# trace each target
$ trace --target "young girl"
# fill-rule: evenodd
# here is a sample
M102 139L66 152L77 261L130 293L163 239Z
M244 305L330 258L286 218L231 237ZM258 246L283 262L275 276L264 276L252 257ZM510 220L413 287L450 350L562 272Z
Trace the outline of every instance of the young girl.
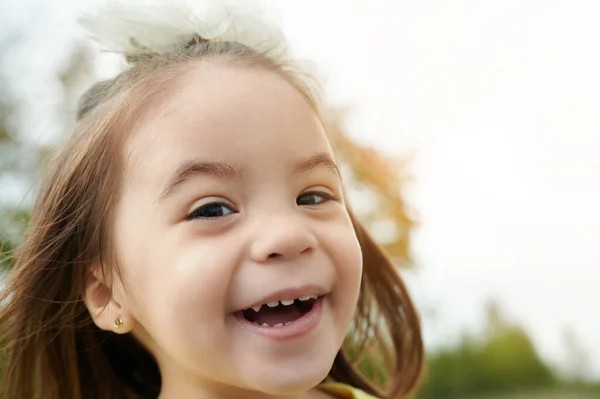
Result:
M203 15L226 15L216 22L207 18L175 18L166 8L155 19L115 10L88 22L96 36L108 35L108 47L121 45L131 66L114 79L96 84L83 98L75 133L53 162L37 202L8 287L3 293L0 326L2 334L2 399L215 398L335 398L402 398L412 391L420 374L423 354L418 317L394 266L350 213L312 82L279 52L258 50L268 40L281 40L277 32L257 33L270 27L255 15L211 11Z

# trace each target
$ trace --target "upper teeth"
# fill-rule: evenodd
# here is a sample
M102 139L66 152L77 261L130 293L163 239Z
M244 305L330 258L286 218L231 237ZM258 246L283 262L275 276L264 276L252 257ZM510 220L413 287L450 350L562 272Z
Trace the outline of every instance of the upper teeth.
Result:
M265 305L269 307L269 308L273 308L279 305L280 304L284 306L288 306L292 305L295 301L296 300L283 300L279 301L269 302L268 303L254 307L251 308L256 312L259 312L263 305ZM319 298L318 297L318 295L309 295L311 296L306 296L298 298L297 299L297 300L302 301L306 301Z

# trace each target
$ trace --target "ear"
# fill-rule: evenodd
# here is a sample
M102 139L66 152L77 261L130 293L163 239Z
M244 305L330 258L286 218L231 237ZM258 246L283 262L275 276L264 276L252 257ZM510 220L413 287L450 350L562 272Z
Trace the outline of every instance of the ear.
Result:
M95 264L90 267L86 281L84 291L82 294L84 302L94 322L101 330L112 331L119 334L124 334L130 332L133 328L135 320L114 294L115 287L120 282L114 281L114 284L106 279L100 264Z

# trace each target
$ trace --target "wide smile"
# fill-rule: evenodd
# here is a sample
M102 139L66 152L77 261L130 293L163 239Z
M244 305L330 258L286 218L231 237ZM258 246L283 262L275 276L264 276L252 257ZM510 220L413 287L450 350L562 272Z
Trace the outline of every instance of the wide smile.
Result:
M280 340L293 338L310 332L319 322L322 310L324 300L327 295L317 295L315 294L287 300L279 300L273 301L235 312L234 315L244 326L249 328L255 332L273 339Z

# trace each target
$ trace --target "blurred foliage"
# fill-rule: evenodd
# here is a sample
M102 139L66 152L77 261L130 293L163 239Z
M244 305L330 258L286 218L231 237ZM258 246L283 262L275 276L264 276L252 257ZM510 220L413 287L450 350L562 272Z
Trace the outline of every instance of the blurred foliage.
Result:
M547 399L554 395L565 394L577 396L564 396L575 398L600 397L600 389L595 385L564 377L547 365L537 353L531 339L523 329L507 320L502 314L497 305L489 303L487 313L487 321L484 330L478 335L466 334L456 346L432 352L428 355L424 381L418 399L442 398L446 399L485 398L509 398L513 397L518 398L532 397L538 393Z
M12 135L9 132L8 122L9 108L5 96L6 91L2 90L3 84L2 75L0 75L0 93L2 93L0 99L0 174L4 173L11 164L6 161L9 157L9 148L13 143ZM0 268L4 268L10 265L10 255L14 248L14 243L8 238L7 231L7 226L3 226L7 223L7 210L0 204ZM0 53L3 47L2 47L0 42Z
M414 220L409 214L409 210L404 197L404 188L408 182L407 171L407 160L387 157L373 148L359 143L351 137L343 126L345 112L341 110L330 110L327 129L330 139L340 161L346 168L347 173L344 177L351 189L367 194L370 204L368 211L358 212L358 209L354 209L356 215L369 231L373 232L379 224L387 222L391 224L392 237L380 242L395 262L402 266L409 265L411 261L410 250L410 237L415 224Z
M591 383L572 375L566 375L553 369L537 353L532 341L525 330L508 320L494 302L489 302L487 308L487 317L484 327L476 333L465 333L457 344L445 348L428 351L425 368L418 391L413 393L411 397L418 399L584 399L600 398L600 383ZM354 359L363 376L381 387L386 387L387 375L382 366L384 359L372 356L356 356L356 349L348 346L347 353L350 359ZM578 360L578 350L568 355ZM566 359L567 363L574 359Z
M11 267L13 263L13 259L12 255L20 239L23 235L29 219L29 211L14 209L7 207L0 210L0 269L7 269Z
M18 114L17 110L28 104L20 104L8 79L3 73L3 69L11 49L23 42L23 37L8 34L0 42L0 179L5 184L19 183L19 187L35 194L39 173L55 150L50 144L33 141L17 130L18 122L11 116ZM66 133L75 122L75 108L82 90L82 86L88 86L92 75L91 54L88 48L76 45L70 59L56 77L62 88L62 106L57 109L57 117L65 128ZM24 201L25 192L22 197L14 198L4 197L0 204L0 269L10 268L13 263L12 256L22 237L28 222L31 203Z

